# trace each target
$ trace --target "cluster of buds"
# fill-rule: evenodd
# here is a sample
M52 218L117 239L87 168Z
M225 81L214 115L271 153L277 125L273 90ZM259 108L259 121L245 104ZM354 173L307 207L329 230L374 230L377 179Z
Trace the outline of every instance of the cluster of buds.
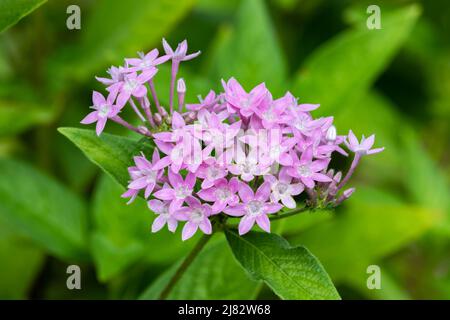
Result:
M351 130L347 136L338 135L332 117L313 118L310 112L318 108L318 104L298 103L298 99L288 92L283 97L274 98L263 82L247 93L236 79L222 80L223 92L217 94L212 90L196 104L185 104L186 83L181 79L176 80L180 62L195 58L199 53L187 54L187 41L180 43L175 51L163 40L165 55L158 57L158 50L154 49L145 55L140 53L139 58L125 59L125 66L109 68L110 78L96 78L107 87L108 95L105 99L98 91L93 93L93 111L81 122L85 124L97 122L97 134L101 133L109 119L151 139L156 146L152 155L141 154L134 157L135 166L128 168L131 179L124 197L133 200L140 194L147 199L149 208L157 215L151 230L156 233L166 225L173 233L180 222L184 222L182 240L190 238L199 230L206 234L212 233L211 219L215 216L240 218L238 230L241 235L246 233L256 224L264 231L270 232L270 217L275 216L285 208L296 209L298 200L306 198L306 205L312 208L337 206L350 197L355 188L343 190L363 155L381 152L383 148L373 149L374 135L359 141ZM172 65L168 108L163 107L158 100L153 80L157 72L157 66L170 60ZM351 167L345 175L328 167L334 152L349 156L343 145L354 155ZM142 122L137 128L118 115L125 106L130 106Z

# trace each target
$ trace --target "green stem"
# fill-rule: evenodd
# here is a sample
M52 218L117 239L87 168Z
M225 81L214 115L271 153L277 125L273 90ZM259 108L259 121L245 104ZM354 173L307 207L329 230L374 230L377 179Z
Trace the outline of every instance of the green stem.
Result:
M282 219L288 217L310 210L310 208L308 207L302 207L300 208L299 208L292 210L280 215L271 217L270 219L271 221L276 220Z
M189 254L183 261L182 263L178 268L176 272L159 296L159 300L165 300L169 295L172 290L178 281L180 280L184 273L188 268L207 243L213 235L208 235L204 234Z

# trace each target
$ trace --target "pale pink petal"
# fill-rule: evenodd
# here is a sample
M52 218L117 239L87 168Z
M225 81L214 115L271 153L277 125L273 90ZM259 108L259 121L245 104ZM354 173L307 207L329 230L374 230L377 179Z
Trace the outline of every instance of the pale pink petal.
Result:
M154 197L155 197L162 200L170 200L174 199L175 195L175 191L172 189L168 188L164 188L154 193Z
M241 183L238 191L240 197L243 202L247 202L251 201L254 197L254 194L252 190L249 185L245 183Z
M163 227L166 223L166 221L163 216L159 216L155 218L152 225L152 229L151 229L153 233L157 232L163 228Z
M244 216L240 221L238 229L239 229L239 234L242 235L250 231L253 226L255 222L255 218L246 216Z
M240 204L237 205L229 207L227 207L222 211L228 215L238 217L242 216L246 213L245 206L246 205Z
M256 222L259 226L260 228L269 233L270 233L270 221L266 214L264 214L257 217L256 218Z
M182 240L184 241L190 238L194 235L198 228L198 225L189 221L189 222L186 223L182 231Z
M98 112L96 111L92 111L94 112L90 112L80 123L85 124L90 124L96 122L98 118Z
M290 196L283 196L281 199L282 204L288 208L292 209L296 208L296 203L294 199Z
M211 234L212 232L212 226L210 220L206 218L204 218L202 222L199 224L199 228L206 234Z
M107 118L99 118L96 125L96 133L99 137L100 135L104 129L107 121Z
M271 190L270 184L269 182L265 182L257 189L256 193L255 198L261 201L265 201L269 199L270 194Z

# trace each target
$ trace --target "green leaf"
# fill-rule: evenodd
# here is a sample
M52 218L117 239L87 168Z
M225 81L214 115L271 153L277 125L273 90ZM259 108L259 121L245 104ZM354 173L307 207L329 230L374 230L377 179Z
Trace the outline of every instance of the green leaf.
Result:
M227 79L234 76L248 90L254 86L262 82L266 82L267 86L276 93L280 92L286 79L286 64L275 31L264 3L264 1L254 0L242 1L237 16L236 27L231 37L227 37L222 49L215 51L218 53L216 64L218 69L215 75L217 81L221 78Z
M382 30L372 30L360 27L345 32L326 43L309 57L294 80L292 91L304 101L321 104L318 114L334 114L347 108L358 101L371 85L377 77L385 68L407 38L421 11L417 5L411 5L383 15Z
M141 51L161 41L183 16L187 14L196 0L160 0L156 1L140 0L135 0L131 3L123 0L101 0L95 2L91 9L91 13L81 28L81 43L75 48L71 48L69 52L61 52L59 58L63 68L69 57L74 60L68 66L75 77L86 78L109 64L121 63L124 57L136 55L136 51Z
M396 251L415 240L443 218L435 211L403 203L391 195L381 191L357 187L357 191L347 204L347 209L339 214L333 219L306 230L302 233L289 239L292 243L306 246L315 253L331 276L334 282L339 282L354 274L366 275L366 269L368 265L377 264L380 259Z
M86 218L86 209L83 201L63 186L24 163L13 160L0 159L0 170L2 177L0 181L0 215L4 217L6 221L20 233L26 235L31 238L37 243L59 257L66 259L85 259L87 255L87 244L86 233L87 229Z
M50 109L46 109L41 106L35 105L37 106L28 105L25 103L0 101L0 136L5 135L12 135L20 133L30 128L30 127L50 122L53 118L53 111Z
M29 14L47 1L45 0L2 0L0 3L0 32L1 32L10 27L16 23L24 17Z
M2 268L0 274L0 299L25 299L30 288L35 278L42 266L44 261L44 255L42 251L34 245L27 239L18 236L1 222L0 227L0 261L2 261Z
M99 137L92 130L72 128L60 128L57 130L70 140L94 163L124 186L128 184L129 178L129 174L127 170L133 163L133 156L138 155L141 151L148 155L153 151L149 141L145 140L136 141L132 139L104 133Z
M208 244L206 248L199 254L175 286L169 295L167 299L182 300L207 300L211 299L215 300L250 299L254 298L260 285L249 279L243 270L235 260L227 243L226 243L223 238L213 243ZM152 300L157 299L174 274L180 263L176 263L173 267L163 274L151 285L144 292L139 299Z
M340 299L339 295L326 272L317 259L304 247L291 247L287 241L281 237L274 234L270 234L255 232L251 232L244 236L239 236L235 231L227 230L226 235L229 244L236 258L252 277L258 280L263 280L281 299Z
M106 281L121 273L134 263L144 261L151 264L166 265L174 262L191 248L194 241L182 242L180 232L174 234L164 229L154 234L150 232L152 221L156 215L150 211L144 199L138 197L131 205L126 205L126 200L119 196L126 190L115 181L107 175L103 175L96 186L92 205L93 221L93 235L91 241L92 253L97 269L98 276L101 281Z

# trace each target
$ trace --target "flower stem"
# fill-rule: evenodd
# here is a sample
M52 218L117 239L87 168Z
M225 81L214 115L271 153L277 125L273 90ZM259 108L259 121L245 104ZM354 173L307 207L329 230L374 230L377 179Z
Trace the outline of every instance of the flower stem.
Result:
M159 296L159 300L163 300L167 298L174 287L179 280L180 280L184 273L188 268L207 243L213 235L208 235L204 234L189 254L183 261L176 271L176 272L171 279Z
M170 88L170 94L169 99L170 113L172 116L173 112L173 106L174 94L176 78L178 72L179 66L179 61L173 60L172 61L171 77Z
M361 157L359 153L355 153L355 155L349 170L344 178L340 183L338 186L336 191L334 192L336 193L346 184L351 177L360 160Z
M271 221L276 220L282 219L288 217L301 213L310 209L309 207L301 207L287 212L283 214L276 216L270 218Z
M118 115L113 117L112 116L111 120L127 128L128 129L133 131L142 135L151 137L151 135L152 134L143 132L126 121L119 116Z

